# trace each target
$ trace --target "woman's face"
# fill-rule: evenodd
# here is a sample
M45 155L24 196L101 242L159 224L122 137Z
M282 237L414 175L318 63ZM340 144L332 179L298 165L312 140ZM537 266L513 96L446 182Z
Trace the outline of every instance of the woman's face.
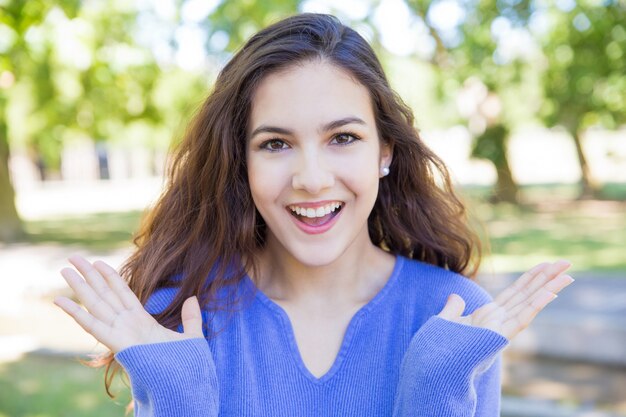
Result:
M391 151L378 137L369 91L353 79L344 70L327 63L315 61L294 66L284 71L269 75L261 81L255 93L248 130L247 160L249 181L252 195L256 207L268 226L267 244L276 253L286 252L303 264L314 266L328 265L349 250L361 250L371 243L367 228L367 220L377 197L381 167L388 167L391 161Z

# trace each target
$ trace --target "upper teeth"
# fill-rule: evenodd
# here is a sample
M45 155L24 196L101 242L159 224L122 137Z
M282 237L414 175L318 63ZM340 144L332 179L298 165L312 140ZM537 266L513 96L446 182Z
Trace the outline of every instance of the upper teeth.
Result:
M290 205L289 208L298 215L310 218L322 217L333 212L340 207L343 203L335 202L316 208L307 208L301 207L294 205Z

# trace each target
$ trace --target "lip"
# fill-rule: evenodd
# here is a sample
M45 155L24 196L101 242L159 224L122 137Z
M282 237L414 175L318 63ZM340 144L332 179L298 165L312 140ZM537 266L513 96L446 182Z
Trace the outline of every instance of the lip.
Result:
M312 235L325 233L332 228L344 211L345 203L342 203L342 209L331 219L327 222L322 225L316 226L312 226L307 224L300 221L292 214L288 207L287 210L289 216L297 227L304 232ZM322 204L316 203L311 203L314 204L321 205L321 206L340 200L328 200ZM313 208L318 206L300 206L302 207Z
M329 204L337 202L342 204L342 205L346 204L343 201L339 200L323 200L325 201L313 202L300 202L292 203L287 205L287 209L290 206L298 206L304 208L316 208L325 206Z

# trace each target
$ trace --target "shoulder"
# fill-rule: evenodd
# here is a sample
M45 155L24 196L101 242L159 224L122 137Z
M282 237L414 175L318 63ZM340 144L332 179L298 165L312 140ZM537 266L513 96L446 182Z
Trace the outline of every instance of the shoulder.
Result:
M172 302L176 296L179 290L179 287L163 287L165 288L160 288L153 292L145 303L144 307L149 313L154 315L163 312Z
M411 301L416 302L431 314L438 314L445 304L449 295L454 293L462 297L466 303L465 315L494 300L490 294L474 281L458 273L430 264L420 261L407 258L403 258L404 263L401 271L403 290Z
M178 294L183 280L183 275L174 275L168 282L168 286L162 287L155 290L149 297L143 306L149 313L153 315L161 313L170 306ZM223 286L217 289L214 297L208 305L202 306L202 310L206 310L210 306L219 309L220 305L230 300L242 290L245 290L245 286L241 285L243 281L240 281L234 290L231 284ZM207 277L204 288L206 289L214 276L213 272Z
M169 281L170 285L156 289L149 297L147 301L145 302L144 307L148 313L155 315L164 311L173 301L179 290L179 285L182 280L182 275L174 275Z

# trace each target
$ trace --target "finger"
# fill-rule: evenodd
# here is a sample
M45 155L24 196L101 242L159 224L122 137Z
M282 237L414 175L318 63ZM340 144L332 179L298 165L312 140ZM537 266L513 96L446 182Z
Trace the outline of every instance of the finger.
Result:
M543 288L535 294L532 300L525 302L523 306L518 313L512 315L503 322L503 333L510 339L523 330L528 327L537 314L552 301L557 298L557 295Z
M101 298L107 301L107 302L114 311L119 312L124 310L124 306L118 297L97 269L89 262L84 258L78 255L73 255L67 259L77 268L77 270L81 273L85 280Z
M574 280L571 276L567 275L560 275L550 281L540 289L536 293L533 297L540 297L543 292L547 291L555 295L559 292L564 288L574 282ZM518 314L527 306L523 303L522 303L507 312L510 316Z
M547 284L545 284L543 288L556 294L566 287L573 283L576 280L569 275L562 274L550 280Z
M517 293L506 302L504 306L507 310L511 310L518 304L523 303L532 298L536 291L540 289L551 280L563 272L571 266L569 262L564 260L560 260L539 271L525 286L519 289Z
M114 320L117 314L106 301L97 294L93 289L76 271L70 268L62 268L61 274L65 280L72 289L80 301L87 309L93 315L100 320L106 323L112 323Z
M197 297L193 296L184 301L182 308L181 317L183 329L185 335L193 337L204 337L202 329L202 319L201 312Z
M480 327L484 327L490 323L495 320L500 321L506 312L501 306L494 302L489 303L485 304L473 311L468 317L470 321L470 324L478 325Z
M537 274L552 264L545 262L535 266L531 269L518 278L513 284L509 286L498 295L494 300L497 303L501 305L505 305L514 295L518 293L520 289L525 287Z
M93 265L105 279L109 284L125 308L130 309L144 308L141 303L133 291L129 287L125 280L118 274L116 270L104 262L102 261L96 261Z
M438 316L447 320L456 321L462 314L465 308L465 302L462 297L456 294L451 294L448 299L446 304Z
M83 309L77 304L71 300L65 297L59 296L54 299L54 304L58 306L69 315L87 332L96 338L100 342L110 348L112 348L110 337L110 327L103 323L95 317Z

